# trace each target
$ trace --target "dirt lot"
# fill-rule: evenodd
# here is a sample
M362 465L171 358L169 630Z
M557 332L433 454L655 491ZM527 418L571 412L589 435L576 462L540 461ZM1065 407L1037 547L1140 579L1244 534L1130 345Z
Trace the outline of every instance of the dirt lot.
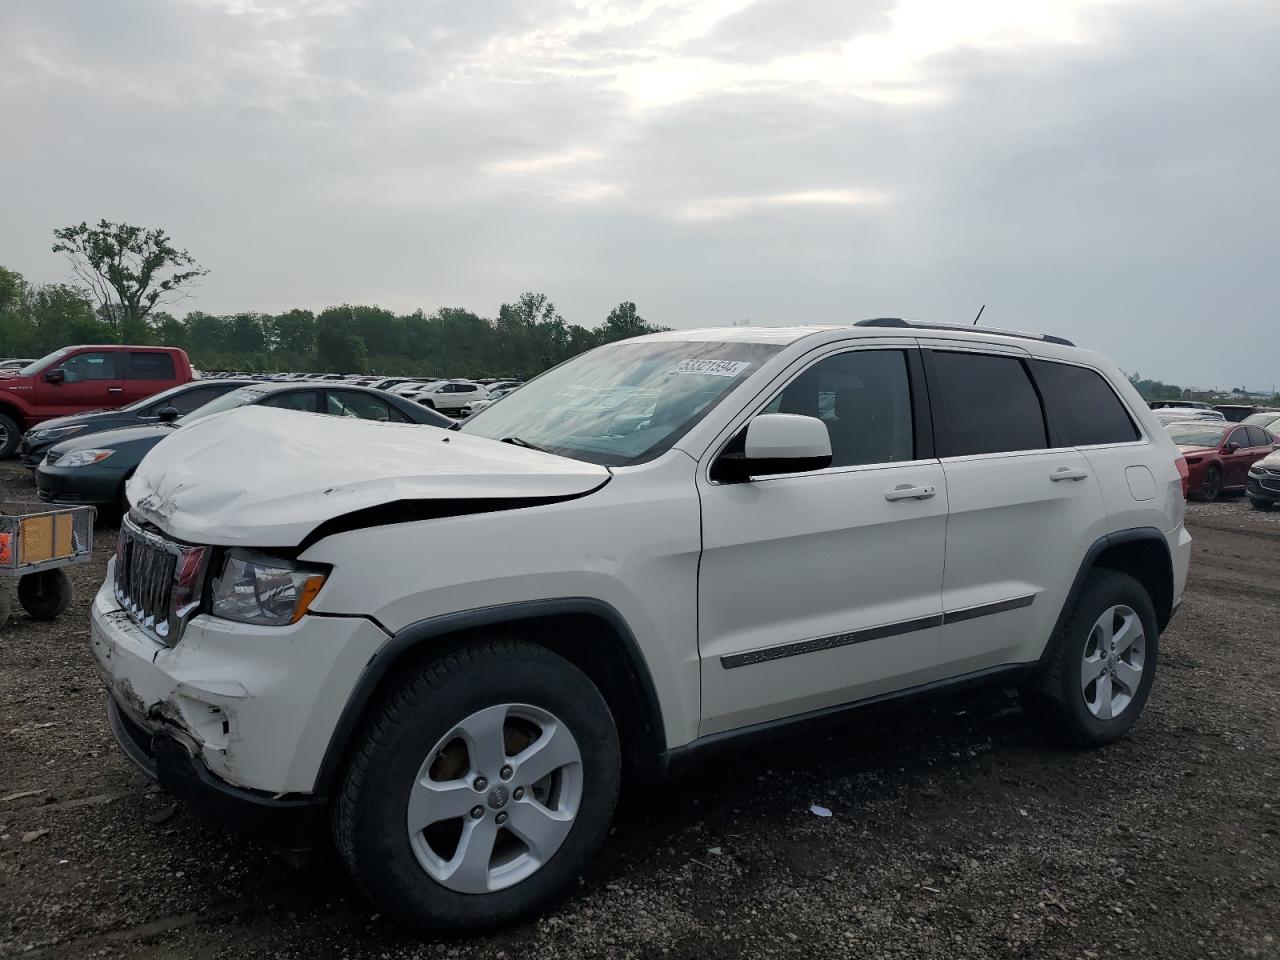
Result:
M565 957L1280 957L1280 512L1261 514L1236 498L1189 509L1196 556L1185 605L1165 638L1158 683L1143 719L1127 740L1101 752L1062 752L1043 745L1010 696L992 695L859 719L821 739L735 757L671 785L628 792L604 855L578 895L538 923L481 940L434 944L408 940L369 908L331 860L300 870L174 806L127 763L113 745L85 637L88 600L102 576L111 533L100 542L95 563L76 569L77 603L60 622L38 625L21 616L0 632L0 955L236 958ZM0 498L32 492L25 470L0 463ZM814 802L831 808L830 819L808 812Z

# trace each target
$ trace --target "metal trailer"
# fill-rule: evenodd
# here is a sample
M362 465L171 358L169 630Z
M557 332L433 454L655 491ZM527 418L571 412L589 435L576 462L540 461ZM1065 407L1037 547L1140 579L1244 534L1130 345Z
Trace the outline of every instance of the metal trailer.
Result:
M36 620L52 620L65 611L72 600L72 584L64 568L70 565L89 561L92 551L95 510L90 506L56 507L37 502L17 501L0 501L0 627L6 623L12 606L10 592L3 580L16 578L18 603Z

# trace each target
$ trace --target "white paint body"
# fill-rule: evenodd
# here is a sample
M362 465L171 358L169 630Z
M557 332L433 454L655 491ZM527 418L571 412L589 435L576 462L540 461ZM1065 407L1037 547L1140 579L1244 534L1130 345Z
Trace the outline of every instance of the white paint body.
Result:
M110 686L128 691L138 712L176 704L212 772L231 783L274 793L309 793L334 726L364 666L396 632L421 620L522 601L589 598L611 606L627 624L652 678L666 746L677 747L705 736L1040 657L1090 545L1109 533L1146 526L1164 534L1173 561L1175 605L1185 582L1190 548L1172 442L1122 374L1104 358L1073 348L979 331L927 332L843 327L680 331L656 335L661 340L768 342L782 346L664 454L636 466L607 468L435 428L326 418L258 408L207 418L165 440L142 462L127 492L139 513L171 538L206 544L296 548L325 520L399 500L564 498L540 505L346 530L306 545L299 559L333 566L306 617L291 627L250 627L199 614L171 650L129 623L107 581L93 606L94 651ZM1143 434L1132 443L831 468L731 484L712 481L710 468L722 449L781 387L820 358L844 351L930 345L1069 361L1105 375ZM721 658L908 621L935 621L917 631L727 669ZM945 615L1021 597L1035 602L978 619L943 622ZM1153 478L1136 497L1129 472L1136 466ZM227 731L198 722L210 708L221 711ZM918 500L885 497L903 487L929 491ZM1060 469L1084 474L1065 484L1050 479ZM449 563L423 562L428 551Z

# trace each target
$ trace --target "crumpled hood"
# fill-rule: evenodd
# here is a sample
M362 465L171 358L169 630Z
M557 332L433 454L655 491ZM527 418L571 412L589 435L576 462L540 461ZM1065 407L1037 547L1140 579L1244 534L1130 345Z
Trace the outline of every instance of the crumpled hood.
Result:
M174 537L196 543L266 547L297 547L320 523L358 511L403 501L544 499L582 495L602 486L610 477L607 468L440 428L411 424L387 423L254 406L195 420L174 431L146 455L126 489L133 509Z

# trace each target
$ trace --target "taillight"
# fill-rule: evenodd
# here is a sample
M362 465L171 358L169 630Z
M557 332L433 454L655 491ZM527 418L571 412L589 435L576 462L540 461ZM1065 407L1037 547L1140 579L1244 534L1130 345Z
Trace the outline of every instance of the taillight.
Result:
M1189 489L1189 468L1186 459L1180 455L1176 460L1175 464L1181 480L1182 493L1184 498L1188 495Z

